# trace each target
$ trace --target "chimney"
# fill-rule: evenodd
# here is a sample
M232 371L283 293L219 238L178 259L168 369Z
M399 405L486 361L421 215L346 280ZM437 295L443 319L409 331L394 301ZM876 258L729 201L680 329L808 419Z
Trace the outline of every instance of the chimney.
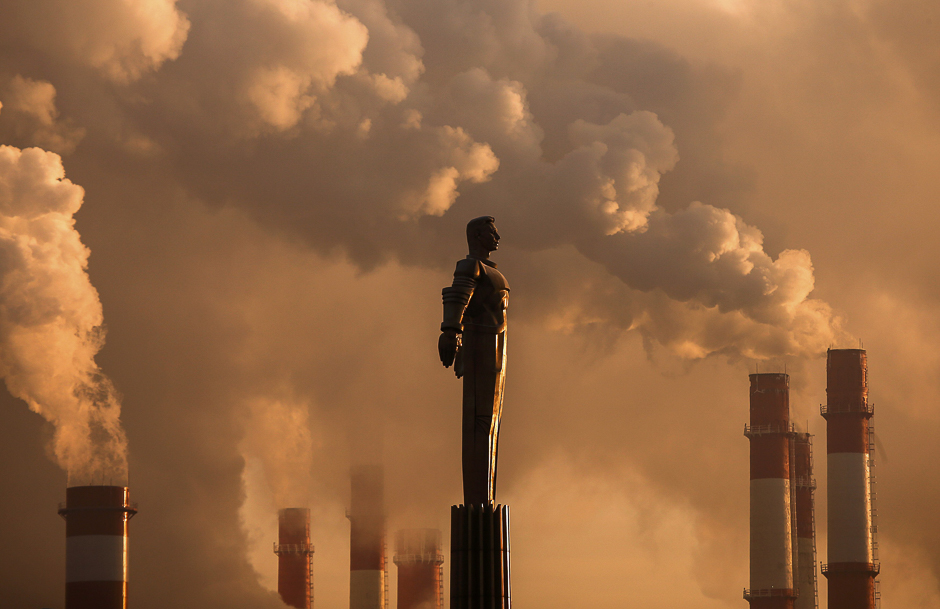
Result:
M744 597L753 609L793 609L795 596L793 570L790 471L790 446L793 433L789 415L789 378L787 374L773 373L750 374L750 424L745 426L745 434L750 441L750 586L744 590Z
M812 435L808 433L796 433L794 439L794 453L795 511L797 524L795 537L796 569L796 587L799 593L794 605L795 609L818 609L818 599L816 563L815 512L814 494L816 487L813 471Z
M313 597L312 582L312 557L314 550L310 543L310 510L305 508L286 508L278 511L278 541L274 546L274 551L278 558L278 592L286 605L300 609L311 609Z
M350 609L386 609L388 604L387 593L387 579L383 469L378 465L355 466L351 473L351 503L348 515L350 523Z
M867 353L862 349L829 349L827 356L827 404L821 408L821 414L827 421L828 521L828 563L821 568L828 581L828 600L830 609L875 609L876 578L881 568L874 555L873 524L872 519L870 423L874 409L868 402Z
M128 488L121 486L75 486L67 488L65 505L60 505L58 512L66 521L66 609L126 609L128 594L128 522L137 512L136 506L129 502Z
M443 609L443 594L442 567L444 560L442 545L442 532L437 529L404 529L396 533L396 555L394 561L398 568L398 609Z

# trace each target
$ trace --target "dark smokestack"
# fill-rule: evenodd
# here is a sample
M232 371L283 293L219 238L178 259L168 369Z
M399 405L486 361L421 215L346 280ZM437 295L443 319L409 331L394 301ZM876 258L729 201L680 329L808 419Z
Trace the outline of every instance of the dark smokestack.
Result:
M796 433L794 439L794 457L793 464L795 487L795 510L797 524L795 537L796 569L796 587L799 593L794 605L795 609L814 609L818 608L817 575L816 566L815 511L814 495L816 484L813 474L813 458L812 435L808 433Z
M128 521L137 511L135 506L129 502L128 488L121 486L76 486L67 488L65 506L60 506L59 513L66 519L66 609L126 609L128 596Z
M398 568L398 609L443 609L443 595L442 566L444 561L441 530L436 529L407 529L396 532L396 555L394 561Z
M381 466L375 465L353 467L351 474L351 502L349 517L351 526L350 545L350 609L387 609L387 579L385 541L385 516L383 471Z
M278 557L278 591L284 603L298 609L311 609L313 596L311 568L314 549L310 542L310 510L305 508L288 508L279 510L278 515L279 530L278 541L273 548Z
M745 426L745 434L750 440L750 586L743 593L753 609L794 609L794 599L790 471L790 453L792 430L789 414L789 377L785 373L750 374L750 424Z
M827 403L820 412L827 421L828 519L828 564L823 564L823 573L828 579L828 600L830 609L875 609L875 578L881 569L874 556L872 511L871 500L870 422L874 409L868 402L868 380L867 353L861 349L829 349L827 360Z

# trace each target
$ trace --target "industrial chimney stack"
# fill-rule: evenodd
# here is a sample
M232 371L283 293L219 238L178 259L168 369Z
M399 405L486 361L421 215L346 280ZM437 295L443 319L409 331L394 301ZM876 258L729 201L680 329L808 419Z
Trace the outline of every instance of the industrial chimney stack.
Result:
M286 508L278 511L278 542L274 544L274 551L278 558L278 591L285 605L299 609L311 609L313 600L312 559L314 548L310 543L310 510L305 508Z
M351 503L348 515L351 527L350 542L350 609L387 609L387 583L384 491L383 470L378 464L354 467L351 473Z
M812 435L808 433L796 433L794 437L794 460L792 464L794 472L796 529L795 535L796 571L796 585L798 595L794 603L795 609L817 609L818 605L814 503L814 494L816 487L813 471Z
M795 596L793 568L790 473L790 449L793 432L789 414L789 378L787 374L764 373L750 375L750 424L745 426L745 434L750 441L750 587L744 590L744 597L753 609L793 609Z
M394 561L398 568L398 609L443 609L443 597L442 566L444 561L441 531L436 529L407 529L396 532L396 554Z
M821 568L828 581L828 595L829 609L875 609L875 578L881 569L874 556L870 459L870 423L874 410L868 402L867 353L862 349L829 349L827 356L827 404L821 408L821 414L827 421L828 519L828 563Z
M66 609L126 609L128 594L128 522L137 512L136 507L129 502L128 488L121 486L75 486L67 488L65 504L60 506L58 512L66 521Z

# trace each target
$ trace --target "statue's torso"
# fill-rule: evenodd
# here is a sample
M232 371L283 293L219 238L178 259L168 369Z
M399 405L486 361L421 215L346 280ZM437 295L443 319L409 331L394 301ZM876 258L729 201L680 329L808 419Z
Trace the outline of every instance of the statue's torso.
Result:
M504 276L495 267L491 266L480 260L469 259L476 263L478 275L475 288L464 313L463 322L465 327L471 330L496 333L504 331L506 327L506 313L508 306L509 286Z

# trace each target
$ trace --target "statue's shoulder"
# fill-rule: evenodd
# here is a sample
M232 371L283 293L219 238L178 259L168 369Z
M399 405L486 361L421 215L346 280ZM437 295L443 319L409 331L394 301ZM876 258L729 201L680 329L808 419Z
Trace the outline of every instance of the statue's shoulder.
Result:
M472 258L465 258L458 261L454 272L454 276L477 278L481 273L479 260Z

